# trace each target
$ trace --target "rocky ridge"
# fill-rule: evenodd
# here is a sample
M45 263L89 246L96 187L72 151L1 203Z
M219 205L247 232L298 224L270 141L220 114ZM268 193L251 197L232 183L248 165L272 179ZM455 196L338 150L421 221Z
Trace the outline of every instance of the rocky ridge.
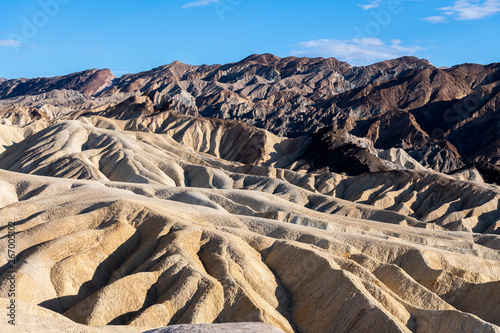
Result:
M312 134L323 127L331 127L373 141L375 148L385 150L394 148L403 150L425 167L444 172L454 172L468 164L478 162L498 164L499 128L488 124L498 122L499 64L486 65L465 64L447 68L437 68L427 61L409 56L362 67L352 67L333 58L279 58L268 54L251 56L239 62L222 65L193 66L177 62L145 72L115 78L108 70L93 70L69 75L65 77L10 80L0 84L0 98L12 108L21 108L29 113L41 105L53 110L45 113L61 113L60 109L64 104L64 115L82 109L82 100L72 102L65 97L49 100L42 94L63 89L80 93L87 99L85 108L111 105L132 96L149 96L155 109L170 108L184 114L246 121L280 136L293 137ZM17 100L27 96L37 96L37 104Z
M280 58L270 55L255 55L234 64L192 67L178 62L146 72L114 78L110 72L94 70L55 78L0 82L0 210L0 253L8 253L8 224L16 223L16 286L20 329L27 332L44 331L93 332L171 330L180 329L171 325L262 322L284 332L500 332L497 310L500 306L500 190L492 124L498 112L496 105L497 66L464 65L438 70L427 61L407 57L364 67L353 67L334 59ZM446 104L452 108L472 100L476 93L480 102L470 107L472 117L440 123ZM8 304L9 260L2 255L0 263L0 304ZM459 138L475 128L485 135ZM440 136L428 134L441 125ZM12 329L2 320L1 330ZM204 326L183 326L187 329L200 329Z

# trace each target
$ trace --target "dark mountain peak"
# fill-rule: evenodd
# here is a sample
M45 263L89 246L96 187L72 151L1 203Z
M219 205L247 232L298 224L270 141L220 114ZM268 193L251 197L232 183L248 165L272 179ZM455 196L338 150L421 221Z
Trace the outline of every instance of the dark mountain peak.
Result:
M317 58L299 57L289 57L282 59L282 62L289 64L296 64L307 67L312 68L320 68L318 67L326 68L338 71L338 72L342 72L353 67L349 64L338 60L338 59L331 57L332 58L315 57Z
M276 63L282 60L278 57L272 54L266 53L264 54L253 54L242 60L241 63L250 62L266 65L268 65Z
M54 90L74 90L88 96L94 95L101 91L110 85L115 77L110 69L92 69L74 73L68 75L53 77L42 77L31 79L27 79L23 78L6 81L0 88L0 99L15 97L25 95L35 95L40 94Z
M305 57L299 57L291 56L283 58L278 57L272 54L267 53L265 54L255 54L251 55L235 64L249 63L269 66L273 66L279 68L283 68L291 65L292 64L305 65L309 67L319 66L323 66L329 68L336 68L340 67L351 68L352 66L333 57L329 58L317 57L313 58Z
M284 58L280 58L271 54L254 54L237 63L224 65L219 68L220 71L227 71L232 73L231 78L241 78L241 75L235 75L236 72L240 74L244 72L251 75L255 74L269 79L273 82L296 75L310 74L323 71L332 72L342 74L352 67L348 64L340 61L334 58L325 58L319 57L315 58L299 57L292 56Z
M420 69L429 68L435 68L435 66L427 60L418 58L413 56L406 56L398 58L384 61L363 67L376 68L380 70L385 70L393 68L402 68L409 69L422 68Z
M164 68L169 68L184 69L182 70L189 68L195 67L197 66L187 64L177 60L163 67Z
M90 77L93 75L113 75L111 70L107 68L101 69L95 68L91 68L93 69L89 69L78 72L76 72L65 75L53 77L40 77L36 79L44 79L55 80L72 78L83 77L81 78Z
M0 83L2 83L6 81L7 81L7 79L2 77L0 77Z
M174 62L162 67L162 73L167 74L171 74L180 79L188 72L192 70L197 67L197 66L186 64L182 62L178 61L174 61Z
M455 65L446 70L451 73L458 73L461 75L475 75L482 72L486 71L497 70L500 68L500 64L498 63L493 63L489 65L484 65L473 63L465 63L463 64Z
M116 77L111 71L110 69L95 69L89 76L87 80L81 82L81 84L76 86L77 90L81 92L85 95L92 96L97 94L104 89L110 86Z
M420 58L413 56L402 56L404 57L400 57L393 60L397 61L411 63L415 63L422 64L435 67L434 66L431 62L424 58Z

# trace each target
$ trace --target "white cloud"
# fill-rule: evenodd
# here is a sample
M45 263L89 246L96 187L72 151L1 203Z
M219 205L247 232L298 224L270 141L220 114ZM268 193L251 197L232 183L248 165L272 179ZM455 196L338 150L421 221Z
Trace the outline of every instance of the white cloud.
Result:
M439 8L436 10L443 11L442 15L424 18L424 20L434 23L445 22L448 16L458 20L475 20L493 16L500 13L500 0L456 0L453 6Z
M447 21L447 18L444 16L433 16L429 17L423 18L423 20L433 23L443 23Z
M380 0L373 0L372 2L371 0L369 4L358 4L359 7L363 8L363 10L367 10L379 7L382 1Z
M374 63L380 61L397 58L403 56L415 54L418 50L422 49L418 46L403 46L401 40L392 40L389 42L385 42L377 38L362 38L360 39L338 40L322 39L303 42L297 45L298 49L291 51L291 54L297 56L320 57L334 57L340 60L345 61L353 65L365 65Z
M206 6L211 5L211 4L220 2L220 0L198 0L196 1L190 2L182 6L182 8L189 8L193 7Z
M388 3L391 0L370 0L368 4L358 4L358 6L362 8L364 10L368 10L379 7ZM402 1L422 1L420 0L399 0Z
M17 40L11 39L5 39L1 40L0 38L0 47L17 47L21 45L21 42Z

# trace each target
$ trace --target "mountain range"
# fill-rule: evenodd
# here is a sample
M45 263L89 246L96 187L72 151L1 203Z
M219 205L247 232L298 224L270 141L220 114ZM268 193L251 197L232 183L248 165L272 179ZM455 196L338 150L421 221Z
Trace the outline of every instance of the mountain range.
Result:
M144 72L117 77L108 69L94 69L58 77L0 80L0 253L9 253L8 232L15 225L15 263L0 257L0 303L7 308L14 269L18 321L25 332L65 331L70 332L140 332L175 325L213 324L212 329L245 330L246 325L215 325L239 322L264 322L260 330L291 332L500 332L500 98L500 64L466 64L438 69L427 60L405 57L358 68L332 58L282 58L265 54L250 56L234 64L193 66L177 62ZM2 331L16 331L2 321Z

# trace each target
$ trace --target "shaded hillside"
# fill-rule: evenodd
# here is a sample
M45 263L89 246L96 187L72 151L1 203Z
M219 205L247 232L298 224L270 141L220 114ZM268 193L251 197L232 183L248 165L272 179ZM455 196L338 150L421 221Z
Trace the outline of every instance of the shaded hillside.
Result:
M11 80L0 84L0 112L7 118L14 112L34 113L33 109L56 118L63 114L70 118L73 110L81 110L82 104L103 110L133 95L149 96L152 110L171 109L185 114L238 120L242 120L280 136L294 137L313 134L323 127L333 127L373 141L376 149L401 148L423 165L442 172L453 172L474 161L483 161L497 165L500 161L500 127L493 125L500 123L498 106L500 73L498 64L486 65L466 64L444 69L437 68L427 61L409 56L362 67L354 67L333 58L281 58L268 54L251 56L234 64L193 66L177 62L142 73L125 75L116 79L107 71L92 70L63 77ZM77 103L74 97L49 98L42 94L62 89L75 91L82 94Z

